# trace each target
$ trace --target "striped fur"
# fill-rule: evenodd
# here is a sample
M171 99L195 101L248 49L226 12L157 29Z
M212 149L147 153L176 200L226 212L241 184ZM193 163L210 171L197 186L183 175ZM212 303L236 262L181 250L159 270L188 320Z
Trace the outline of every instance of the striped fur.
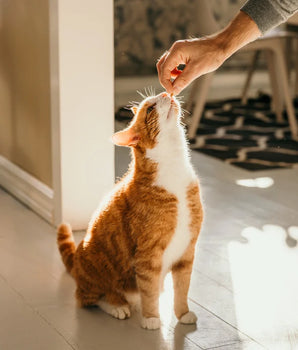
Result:
M91 220L84 239L78 246L76 250L69 226L61 225L58 231L58 243L62 258L69 272L74 276L77 286L76 295L79 305L84 306L97 304L106 312L120 319L130 317L128 295L140 295L142 315L142 328L155 329L159 327L159 296L164 277L167 272L172 271L175 291L175 314L182 323L193 323L196 319L195 315L188 310L187 297L196 243L203 217L198 180L190 163L184 132L180 124L180 104L166 93L146 98L135 111L135 117L128 128L114 135L114 142L123 146L130 146L132 151L132 161L126 175L116 185L113 191L102 203Z
M58 228L57 241L60 253L64 264L67 270L70 274L72 273L74 258L75 253L76 249L75 243L73 238L72 231L70 225L66 224L61 224Z

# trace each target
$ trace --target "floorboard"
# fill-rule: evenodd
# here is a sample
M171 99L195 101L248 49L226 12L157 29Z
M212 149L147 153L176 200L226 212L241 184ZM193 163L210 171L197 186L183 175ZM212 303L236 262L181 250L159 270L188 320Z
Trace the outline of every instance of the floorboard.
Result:
M172 300L173 294L170 275L166 278L165 291L161 297L161 316L163 325L160 331L145 331L139 327L139 316L136 312L131 319L123 321L115 320L97 308L81 310L76 307L74 297L75 284L71 277L66 273L56 247L55 230L43 220L4 191L0 189L0 220L1 224L0 239L0 322L0 348L5 350L16 349L76 349L81 350L104 349L173 349L177 350L188 349L252 350L257 349L289 350L298 348L298 314L294 306L298 304L298 276L296 267L298 263L298 199L298 169L282 170L255 173L247 172L193 151L192 158L200 177L206 217L198 242L190 291L190 307L198 316L197 325L189 326L178 324L172 310ZM129 159L128 149L117 147L116 160L117 176L121 176L126 170ZM270 178L268 188L248 187L239 184L239 180L253 179L257 177ZM76 241L80 241L84 233L79 232L75 234Z

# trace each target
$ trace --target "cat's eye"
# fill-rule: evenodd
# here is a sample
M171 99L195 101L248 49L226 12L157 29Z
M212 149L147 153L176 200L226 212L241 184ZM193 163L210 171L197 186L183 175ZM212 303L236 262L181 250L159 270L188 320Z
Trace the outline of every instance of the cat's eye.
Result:
M148 107L146 113L148 114L153 110L156 105L156 103L154 103L154 104Z

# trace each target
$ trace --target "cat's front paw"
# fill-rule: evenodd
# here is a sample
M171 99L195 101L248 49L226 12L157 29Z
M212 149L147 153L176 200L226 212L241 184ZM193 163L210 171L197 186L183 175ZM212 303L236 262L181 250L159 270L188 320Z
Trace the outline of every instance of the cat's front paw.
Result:
M197 317L194 312L190 311L188 312L182 316L179 320L180 323L185 324L192 324L196 323L197 319Z
M160 328L160 319L157 317L151 317L149 318L143 317L141 323L142 328L150 330L155 330Z
M111 315L114 317L118 319L125 319L130 317L130 311L129 306L125 305L126 306L121 306L113 308L111 311Z

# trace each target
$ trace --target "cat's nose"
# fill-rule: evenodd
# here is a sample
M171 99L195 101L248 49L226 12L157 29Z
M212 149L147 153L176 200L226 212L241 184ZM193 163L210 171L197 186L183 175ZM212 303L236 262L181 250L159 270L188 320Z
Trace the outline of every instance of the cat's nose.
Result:
M168 99L172 101L173 100L172 95L166 92L162 92L164 93L161 93L161 97L165 99Z

